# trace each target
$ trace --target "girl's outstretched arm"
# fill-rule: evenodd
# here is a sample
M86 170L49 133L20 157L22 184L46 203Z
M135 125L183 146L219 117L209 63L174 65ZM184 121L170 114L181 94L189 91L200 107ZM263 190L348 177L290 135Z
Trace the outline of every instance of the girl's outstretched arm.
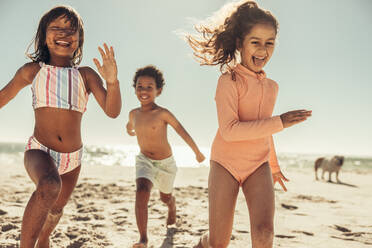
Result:
M117 68L116 61L114 57L114 52L113 47L108 48L108 46L104 43L104 51L100 46L98 49L101 55L103 61L101 65L98 59L94 58L94 63L95 63L100 74L106 82L106 90L103 86L103 83L100 77L94 70L89 67L84 67L80 69L85 76L86 82L89 89L95 97L98 103L107 115L112 118L116 118L120 113L122 104L121 102L121 98L119 82L117 78Z
M171 125L177 133L190 147L194 152L196 156L196 160L200 163L200 162L204 161L205 157L200 151L198 147L192 138L184 128L181 124L171 112L165 109L164 110L164 117L165 121Z
M248 121L240 121L238 106L238 101L239 97L235 82L222 76L219 80L216 93L216 102L218 118L219 128L220 133L224 140L231 142L257 139L267 137L283 129L283 125L280 116L269 117L265 119Z
M287 127L297 124L305 120L311 116L311 111L305 110L297 110L288 112L281 115L269 117L265 119L246 121L241 121L239 117L239 102L238 104L239 95L236 83L230 79L230 76L223 76L219 78L216 94L216 101L218 117L219 129L221 136L227 141L231 142L257 139L267 137L282 130Z
M14 76L8 84L0 90L0 109L4 106L16 96L21 89L32 83L33 79L38 71L40 70L40 66L37 63L31 62L24 65L20 68L19 68Z

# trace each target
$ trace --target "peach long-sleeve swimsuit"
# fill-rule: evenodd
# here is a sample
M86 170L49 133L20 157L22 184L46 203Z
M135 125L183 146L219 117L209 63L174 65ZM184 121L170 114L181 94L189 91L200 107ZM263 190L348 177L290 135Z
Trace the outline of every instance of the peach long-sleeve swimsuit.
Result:
M266 77L264 72L257 74L252 71L239 64L232 70L235 75L235 82L232 78L231 73L226 73L220 76L217 87L215 99L216 103L219 127L212 146L211 155L211 159L226 168L241 185L256 169L266 162L269 162L272 173L280 171L272 137L273 134L282 130L283 126L280 116L272 116L278 90L278 86L276 82Z

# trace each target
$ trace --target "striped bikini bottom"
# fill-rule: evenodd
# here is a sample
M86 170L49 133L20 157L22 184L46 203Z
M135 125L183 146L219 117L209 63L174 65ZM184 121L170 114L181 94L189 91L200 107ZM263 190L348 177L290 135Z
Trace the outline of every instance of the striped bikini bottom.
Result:
M83 148L82 146L79 150L69 153L63 153L55 151L43 145L33 136L31 136L28 141L26 146L25 151L36 149L44 151L50 155L54 161L60 175L67 173L73 170L79 166L81 165L81 163L83 152Z

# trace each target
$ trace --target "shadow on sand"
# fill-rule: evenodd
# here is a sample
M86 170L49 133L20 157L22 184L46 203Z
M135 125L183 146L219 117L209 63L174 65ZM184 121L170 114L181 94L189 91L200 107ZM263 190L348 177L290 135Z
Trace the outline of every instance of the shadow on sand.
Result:
M162 244L161 244L160 248L172 248L173 246L173 242L174 236L177 231L177 229L173 227L169 228L167 228L166 238L164 239Z
M343 182L339 181L341 182L326 181L329 183L335 184L342 185L350 187L358 188L358 186L351 184L350 184Z

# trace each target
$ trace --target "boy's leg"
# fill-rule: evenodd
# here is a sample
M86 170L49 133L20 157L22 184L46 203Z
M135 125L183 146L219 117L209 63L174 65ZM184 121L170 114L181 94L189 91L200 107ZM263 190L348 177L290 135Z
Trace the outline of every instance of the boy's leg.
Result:
M63 209L67 203L77 183L81 168L81 166L79 166L72 171L65 174L61 175L62 186L61 191L59 195L57 200L49 212L47 218L41 231L38 240L36 248L49 248L49 237L52 232L55 228L59 221L63 213Z
M167 225L171 225L175 224L176 220L176 202L175 197L170 193L171 194L167 194L160 192L160 200L168 206L168 212Z
M61 180L53 160L46 152L39 150L29 150L25 152L24 159L25 168L31 179L36 184L36 189L33 193L25 209L22 222L20 246L22 248L34 247L37 239L46 219L49 211L57 199L61 189Z
M209 245L212 247L227 247L229 243L231 236L236 200L239 190L239 183L225 168L216 162L212 161L211 162L208 187L209 193Z
M275 206L274 190L271 171L268 163L266 163L261 166L251 175L245 181L242 186L248 207L251 227L252 248L272 248L274 231L273 230L273 226Z
M142 247L138 245L140 244L147 244L148 240L147 233L148 211L148 202L150 197L151 189L153 185L151 181L145 178L137 178L136 183L137 185L136 190L136 194L135 211L137 224L140 235L140 238L139 243L134 245L133 247Z

